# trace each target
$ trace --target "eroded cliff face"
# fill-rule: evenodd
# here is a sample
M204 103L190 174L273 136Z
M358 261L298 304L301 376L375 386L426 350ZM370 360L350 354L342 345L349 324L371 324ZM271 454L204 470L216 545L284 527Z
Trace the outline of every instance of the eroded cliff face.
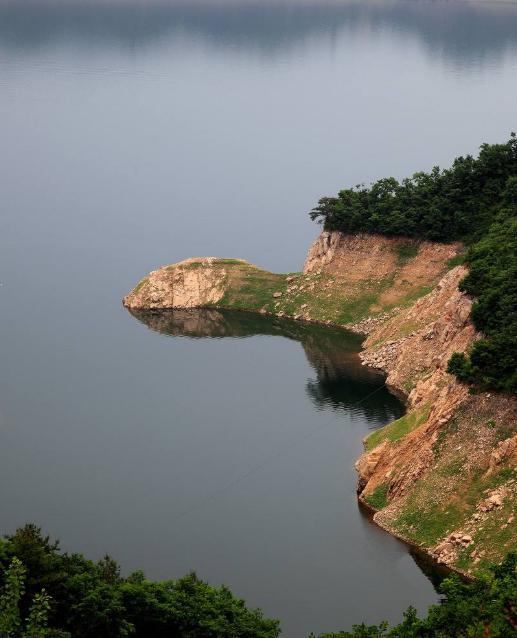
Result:
M372 327L361 356L364 364L386 371L388 385L407 399L408 412L403 418L368 437L365 442L366 451L356 464L359 475L358 491L362 500L377 509L374 520L389 531L423 547L442 563L468 573L500 560L509 551L517 546L517 528L513 510L517 501L517 424L516 417L517 403L514 398L491 393L471 395L467 386L459 383L445 370L452 352L468 350L478 335L470 320L471 299L458 290L458 284L468 271L461 265L447 273L433 290L408 308L398 310L395 315Z
M376 304L371 308L372 312L416 299L435 285L443 274L448 261L457 255L461 248L460 243L443 244L427 241L418 241L400 237L387 237L380 235L345 235L337 231L328 232L324 230L310 247L304 267L304 274L323 272L343 280L343 284L352 287L366 281L379 282L381 286Z
M150 310L180 308L191 308L216 305L222 298L225 292L228 274L224 261L211 257L191 258L153 271L138 284L123 300L123 306L132 309L146 309ZM236 262L242 260L230 260Z

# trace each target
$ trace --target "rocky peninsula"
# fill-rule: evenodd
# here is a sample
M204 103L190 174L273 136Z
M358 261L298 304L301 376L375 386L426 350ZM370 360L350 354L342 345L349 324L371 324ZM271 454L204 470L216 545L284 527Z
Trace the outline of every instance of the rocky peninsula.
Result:
M514 514L517 492L517 402L514 397L493 392L473 393L446 370L452 352L468 350L479 336L470 319L472 300L458 289L458 283L468 272L461 263L462 243L449 244L370 234L348 235L335 231L321 233L310 249L302 272L273 274L240 259L193 258L152 271L124 299L122 304L133 312L204 307L248 311L344 327L365 334L362 362L385 373L389 388L406 401L407 411L403 417L372 433L365 441L365 452L357 462L359 499L374 511L374 521L389 532L422 548L439 562L470 575L479 573L517 547L517 518Z

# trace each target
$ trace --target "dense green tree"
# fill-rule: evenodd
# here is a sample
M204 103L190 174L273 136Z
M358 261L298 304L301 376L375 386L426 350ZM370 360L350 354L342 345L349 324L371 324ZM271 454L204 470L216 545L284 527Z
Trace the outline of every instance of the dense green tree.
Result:
M47 626L47 620L50 609L50 598L43 588L34 596L26 622L22 623L22 616L20 612L20 604L24 589L26 570L19 558L14 557L5 571L3 590L0 596L0 638L44 638L48 635Z
M326 230L337 230L347 233L377 233L441 241L461 240L469 246L465 259L470 273L460 287L476 299L471 315L477 328L484 333L484 338L476 343L470 353L459 353L450 360L449 371L458 375L461 380L509 392L517 389L517 139L513 133L507 143L482 145L478 157L458 157L449 169L433 168L429 173L419 172L401 182L391 177L379 180L368 187L362 185L340 191L337 197L323 197L310 214L312 219L322 222Z
M20 600L24 590L24 578L26 570L18 559L14 558L11 563L6 569L3 590L0 600L0 636L3 638L11 638L17 635L21 624L19 605Z
M492 224L485 236L470 247L467 256L469 274L460 284L460 288L477 299L472 308L471 317L476 327L484 333L484 338L474 343L469 359L456 356L449 362L449 371L457 374L460 379L474 382L482 386L511 391L517 388L517 216L510 218L508 209L503 209L500 214L498 221ZM511 189L515 187L517 180L512 180Z
M439 241L472 240L483 235L492 221L495 213L502 203L504 190L509 178L517 175L517 137L513 134L505 144L482 144L478 158L470 156L456 158L451 168L442 170L435 166L429 173L419 172L401 182L392 177L379 180L368 187L361 185L340 191L337 197L322 197L311 213L311 218L322 222L326 230L339 230L346 233L364 232L406 236Z
M0 601L0 616L15 619L8 621L18 627L20 617L28 618L26 636L32 638L123 638L134 635L150 638L276 638L279 634L278 622L264 618L261 611L248 609L243 600L236 598L227 587L213 587L192 574L175 581L151 582L140 571L125 578L121 577L119 565L109 555L95 563L78 554L68 554L60 551L59 543L50 541L36 525L28 524L0 542L0 580L11 594ZM40 619L47 613L52 630L42 634ZM2 634L0 624L0 638L18 638L20 633ZM43 585L52 591L52 599L41 593ZM15 572L9 567L15 565Z

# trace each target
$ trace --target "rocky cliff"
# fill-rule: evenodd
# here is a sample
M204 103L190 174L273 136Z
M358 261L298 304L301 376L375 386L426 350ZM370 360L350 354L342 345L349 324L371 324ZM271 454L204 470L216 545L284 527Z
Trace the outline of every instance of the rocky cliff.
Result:
M210 257L192 258L153 271L138 283L136 287L122 300L126 308L139 309L190 308L216 305L223 297L227 282L226 261L231 261L231 265L248 263L240 260L225 260Z
M359 497L379 511L373 516L376 522L390 531L425 548L441 562L465 572L472 572L500 559L517 545L517 522L513 514L517 493L517 403L514 398L491 393L471 395L468 388L446 372L447 362L453 352L467 350L478 336L469 318L472 301L458 290L458 283L466 273L464 266L458 266L447 273L430 293L371 329L361 356L364 363L387 372L387 385L406 398L408 411L404 417L370 436L365 442L366 451L357 463Z
M514 398L490 393L473 395L445 370L452 352L467 350L478 336L469 318L472 300L458 290L458 283L466 274L465 266L453 266L462 248L460 244L441 244L372 235L347 235L323 232L310 248L303 272L280 275L264 271L242 260L207 258L191 259L151 272L124 299L124 305L133 310L204 307L237 309L349 327L367 335L361 357L364 365L385 372L390 389L406 400L408 411L402 418L373 433L365 441L365 452L357 462L359 498L374 510L374 521L392 533L420 546L442 563L469 573L501 559L508 550L517 548L517 518L514 514L517 492L517 404Z
M378 305L382 309L355 324L355 328L367 334L361 358L364 364L386 372L388 386L406 401L408 411L402 418L373 433L365 441L365 452L357 462L359 498L374 510L374 521L390 532L423 548L441 563L470 574L500 560L509 550L517 548L517 517L514 513L517 495L517 401L512 397L491 393L471 394L468 388L446 372L451 353L466 351L479 336L470 320L472 300L458 290L458 283L467 273L465 266L452 267L444 273L442 265L462 248L458 245L439 245L424 241L418 245L418 258L407 259L402 265L393 256L410 252L404 240L373 236L346 237L336 233L323 233L310 249L305 270L311 272L325 271L343 275L353 283L362 277L380 276L391 284L379 295ZM408 304L407 288L416 290L422 280L435 283L426 294Z

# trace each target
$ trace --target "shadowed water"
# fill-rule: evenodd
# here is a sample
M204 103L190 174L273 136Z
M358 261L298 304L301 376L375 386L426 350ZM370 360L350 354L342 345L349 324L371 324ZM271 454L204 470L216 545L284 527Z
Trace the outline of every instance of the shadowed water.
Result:
M251 313L210 309L200 310L148 311L129 310L132 315L152 330L169 336L194 338L241 338L257 336L276 336L300 342L310 366L316 374L316 380L307 379L306 393L317 409L327 408L355 413L368 421L386 423L402 415L401 403L384 386L384 375L362 365L358 355L362 339L359 335L342 329L298 322L288 319L266 317Z
M97 558L107 551L120 560L125 572L142 568L153 578L172 578L193 569L213 583L225 582L250 603L281 619L287 637L351 626L352 622L398 619L409 603L422 609L437 598L431 584L404 547L362 517L356 506L354 465L366 433L401 413L399 404L357 360L358 339L345 333L249 316L213 315L200 333L250 335L245 339L165 338L164 333L191 333L192 316L146 320L161 331L148 331L122 308L119 300L149 270L194 255L242 257L276 272L298 270L317 231L306 214L320 196L360 182L448 164L457 154L475 152L480 142L504 140L515 126L517 95L517 4L500 2L261 0L0 0L0 498L3 533L32 519L69 549Z

